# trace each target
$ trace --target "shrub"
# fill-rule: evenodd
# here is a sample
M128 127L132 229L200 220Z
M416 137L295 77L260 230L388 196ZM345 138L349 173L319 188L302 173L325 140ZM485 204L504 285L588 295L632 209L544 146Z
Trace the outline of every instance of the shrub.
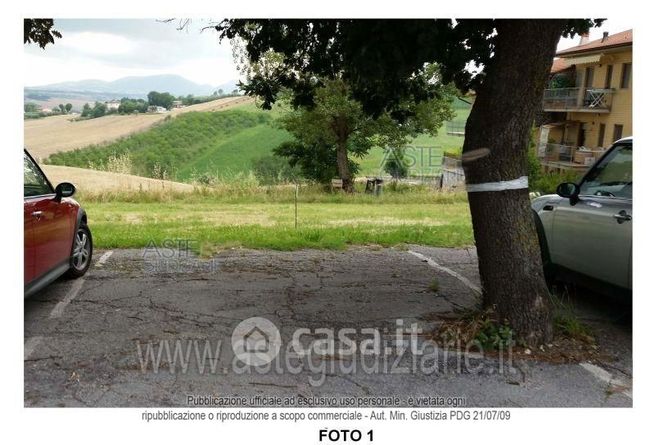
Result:
M279 156L269 155L252 160L252 166L253 172L261 184L266 185L270 185L294 182L298 181L301 177L300 169L296 166L292 167L287 160Z

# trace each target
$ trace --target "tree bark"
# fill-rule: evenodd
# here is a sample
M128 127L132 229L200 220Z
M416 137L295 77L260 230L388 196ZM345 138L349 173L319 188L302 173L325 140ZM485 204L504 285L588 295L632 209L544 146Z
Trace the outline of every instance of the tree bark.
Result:
M536 112L541 105L542 95L559 38L565 24L564 20L500 20L497 27L498 35L493 58L467 121L463 160L467 185L511 180L527 175L527 151L530 129ZM552 325L549 294L544 278L538 241L531 212L528 189L474 192L468 194L483 290L484 307L492 307L501 320L507 320L521 340L532 347L547 342L552 338ZM489 154L475 160L467 160L467 153L480 148L489 149Z
M337 164L339 176L342 181L343 186L343 190L349 193L353 191L352 175L351 175L346 144L339 142L336 149L337 160Z
M347 123L345 118L337 118L333 124L333 130L337 137L336 150L337 164L337 168L339 176L342 181L343 190L349 193L353 193L353 188L352 175L348 158L347 142L350 135Z

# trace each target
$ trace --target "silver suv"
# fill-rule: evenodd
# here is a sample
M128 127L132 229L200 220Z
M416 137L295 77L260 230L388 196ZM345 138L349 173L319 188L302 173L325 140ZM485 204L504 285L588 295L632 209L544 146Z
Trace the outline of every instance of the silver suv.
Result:
M632 290L632 153L633 139L629 137L617 141L595 164L584 176L579 183L563 183L558 186L556 195L547 195L536 198L532 202L545 271L548 278L558 275L586 284L592 280L625 290Z

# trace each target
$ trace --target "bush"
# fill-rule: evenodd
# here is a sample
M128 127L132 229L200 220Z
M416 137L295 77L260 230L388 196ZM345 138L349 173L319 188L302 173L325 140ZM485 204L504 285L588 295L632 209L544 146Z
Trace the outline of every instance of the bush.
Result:
M384 171L391 175L395 179L407 178L409 171L409 163L406 158L404 149L398 149L388 148L386 154L386 158L384 166Z
M279 156L269 155L252 160L252 169L260 184L267 185L271 185L294 182L298 181L301 177L301 173L298 167L292 167L287 160Z
M529 188L530 192L538 192L541 194L554 194L558 185L564 182L576 182L579 178L579 173L572 171L568 171L563 173L549 172L544 172L537 156L533 141L531 141L528 151L528 168Z
M556 172L543 173L530 184L530 191L539 192L542 194L551 194L555 193L558 185L564 182L577 182L579 176L576 172L570 171L562 173L554 173Z

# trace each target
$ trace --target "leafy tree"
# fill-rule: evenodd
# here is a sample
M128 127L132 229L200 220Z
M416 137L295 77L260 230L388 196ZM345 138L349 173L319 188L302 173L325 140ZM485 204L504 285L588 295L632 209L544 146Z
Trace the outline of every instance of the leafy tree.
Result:
M92 109L89 106L89 111L87 114L88 117L93 118L98 118L104 116L107 112L107 108L105 103L96 101ZM83 111L83 116L84 114L84 109Z
M324 154L335 151L331 163L336 166L337 176L342 180L344 190L352 192L353 170L353 161L350 157L361 158L366 155L373 146L385 146L403 147L409 142L408 138L424 131L434 133L444 120L450 119L453 115L450 105L450 98L444 94L442 98L434 98L420 104L408 103L404 104L407 109L413 109L412 116L401 125L387 114L372 116L365 113L360 102L353 99L348 85L342 79L325 80L317 86L314 95L314 102L312 106L300 106L280 117L281 126L292 134L304 149L302 153L305 157L314 158L314 149ZM312 173L311 177L316 180L329 181L323 174ZM296 146L291 155L298 163L298 157L301 153ZM315 159L310 159L307 164L312 166L312 172L317 167ZM329 167L326 172L335 170ZM447 90L442 85L438 87Z
M218 91L218 95L221 96L225 93L224 92L223 89L219 89Z
M336 156L336 146L327 144L321 141L316 141L312 144L306 144L296 140L285 142L273 149L273 153L280 158L286 158L286 162L294 169L298 169L304 178L315 181L322 184L329 184L332 179L338 176L338 170L335 162ZM353 174L357 173L359 168L357 163L349 158L349 169Z
M54 24L54 19L25 19L24 21L24 44L37 43L43 50L49 44L54 44L56 38L60 38L62 37L61 33L53 28Z
M91 107L88 103L85 103L82 110L81 117L91 117L92 108Z
M30 102L28 102L24 104L24 112L29 113L34 113L40 111L39 108L39 107L36 103Z
M74 106L70 103L67 103L65 106L65 111L67 114L70 113L73 107Z
M168 92L160 93L156 91L152 91L147 95L148 99L148 103L152 106L160 106L169 109L172 107L172 104L175 99L175 97Z
M66 113L66 109L64 104L59 104L58 107L62 114L65 114Z
M248 94L262 97L264 107L269 107L284 89L293 91L293 103L311 105L314 101L313 80L324 78L341 78L349 83L354 98L362 102L364 112L375 116L386 112L402 122L407 115L399 105L408 100L419 102L433 94L426 79L415 75L428 63L439 63L444 83L453 82L463 92L474 90L477 95L467 122L463 153L467 184L491 183L516 179L526 174L528 133L542 96L559 37L584 32L603 21L554 19L481 20L244 20L225 20L216 27L222 38L244 39L249 61L255 61L271 50L284 56L282 66L256 75L241 87ZM497 192L489 191L468 193L483 289L483 303L509 322L522 340L529 345L543 344L552 338L552 322L548 291L545 281L527 188ZM468 69L471 62L479 69Z

